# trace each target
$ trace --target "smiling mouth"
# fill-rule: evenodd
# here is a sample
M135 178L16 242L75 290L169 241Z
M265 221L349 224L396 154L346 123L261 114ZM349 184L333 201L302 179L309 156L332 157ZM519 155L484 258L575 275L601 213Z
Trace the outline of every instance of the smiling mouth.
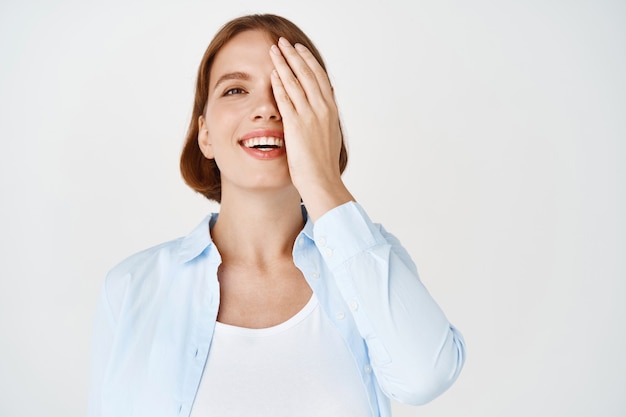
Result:
M284 140L280 138L274 137L255 137L247 139L241 141L241 143L244 147L258 149L262 151L270 151L274 149L283 148L284 146Z

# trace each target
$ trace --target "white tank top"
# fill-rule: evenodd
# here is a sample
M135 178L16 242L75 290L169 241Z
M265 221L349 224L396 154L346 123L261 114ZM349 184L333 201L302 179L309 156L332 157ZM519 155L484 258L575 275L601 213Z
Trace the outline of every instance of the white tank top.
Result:
M319 307L317 299L314 294L304 308L294 316L285 322L269 328L251 329L228 325L217 322L210 352L191 414L194 417L372 417L365 387L359 374L357 366L342 337Z

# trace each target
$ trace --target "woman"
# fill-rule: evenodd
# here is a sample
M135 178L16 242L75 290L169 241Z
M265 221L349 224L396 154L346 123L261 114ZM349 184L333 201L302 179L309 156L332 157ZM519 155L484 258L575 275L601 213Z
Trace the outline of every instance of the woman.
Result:
M290 21L270 14L239 17L223 26L207 49L200 66L192 120L181 159L182 175L191 187L221 204L220 213L206 217L190 235L135 254L115 267L106 277L98 308L93 349L90 412L91 416L390 416L390 399L413 404L424 404L446 390L458 376L464 361L463 337L453 328L420 282L414 264L396 238L371 221L340 179L347 159L335 101L322 58L306 35Z

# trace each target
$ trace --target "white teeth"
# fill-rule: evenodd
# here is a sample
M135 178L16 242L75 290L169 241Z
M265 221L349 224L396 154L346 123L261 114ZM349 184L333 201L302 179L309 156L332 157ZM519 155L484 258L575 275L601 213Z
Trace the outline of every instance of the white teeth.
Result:
M243 145L248 148L252 148L256 146L270 146L283 147L284 143L283 139L278 138L274 137L256 137L252 138L241 141Z

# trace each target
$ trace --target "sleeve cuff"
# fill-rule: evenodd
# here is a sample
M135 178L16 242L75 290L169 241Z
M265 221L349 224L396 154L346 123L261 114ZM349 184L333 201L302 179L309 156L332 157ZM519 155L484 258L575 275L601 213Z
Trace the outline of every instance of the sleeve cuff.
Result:
M334 269L357 254L374 246L387 243L377 227L358 203L351 201L334 208L326 213L315 222L313 230L314 242L330 268Z

